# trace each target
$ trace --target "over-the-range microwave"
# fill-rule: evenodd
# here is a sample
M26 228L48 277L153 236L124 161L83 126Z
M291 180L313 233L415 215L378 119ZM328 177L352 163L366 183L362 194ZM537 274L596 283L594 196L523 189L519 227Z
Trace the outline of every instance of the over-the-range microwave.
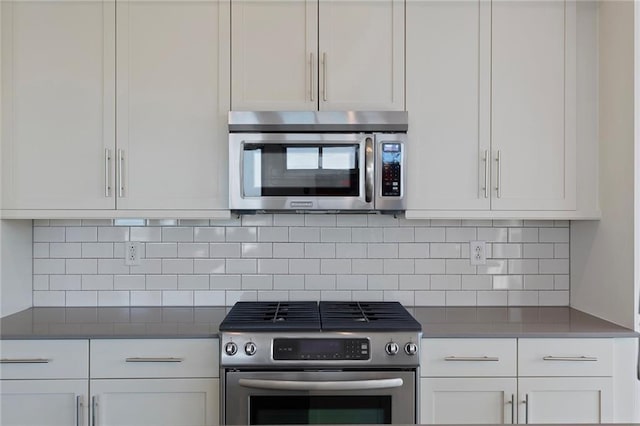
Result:
M408 115L403 111L348 111L290 112L262 111L258 112L232 111L229 115L229 189L230 209L238 212L281 211L366 211L397 212L405 209L405 188Z

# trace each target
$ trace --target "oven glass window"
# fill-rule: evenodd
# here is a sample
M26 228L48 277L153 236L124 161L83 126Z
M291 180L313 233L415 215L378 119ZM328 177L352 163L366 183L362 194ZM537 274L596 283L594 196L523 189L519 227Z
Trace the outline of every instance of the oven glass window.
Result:
M293 396L284 395L280 396L250 396L250 425L301 424L391 424L391 396Z
M245 197L292 196L358 196L360 183L359 174L359 144L320 144L316 145L289 143L283 144L244 143L243 148L243 189Z

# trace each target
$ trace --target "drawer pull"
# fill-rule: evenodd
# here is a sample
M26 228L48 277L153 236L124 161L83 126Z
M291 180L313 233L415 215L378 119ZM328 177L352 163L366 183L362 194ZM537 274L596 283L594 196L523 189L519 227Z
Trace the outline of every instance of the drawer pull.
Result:
M545 361L598 361L598 357L582 356L574 357L552 356L546 356L542 358Z
M33 358L15 359L11 359L3 358L5 359L0 359L0 364L45 364L51 362L51 360L50 359L38 358Z
M483 362L487 361L491 361L495 362L499 361L499 357L491 357L487 356L477 357L462 357L452 356L448 356L443 359L446 361L473 361L471 362L479 361Z
M140 363L150 362L153 363L179 363L184 361L184 358L168 357L131 357L125 359L125 362Z

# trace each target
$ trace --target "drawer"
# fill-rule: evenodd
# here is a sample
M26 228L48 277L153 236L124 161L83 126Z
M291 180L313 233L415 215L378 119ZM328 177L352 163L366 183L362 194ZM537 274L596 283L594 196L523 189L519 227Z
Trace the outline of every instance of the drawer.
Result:
M483 377L516 376L516 339L479 339L455 338L453 339L423 339L421 343L421 353L420 357L421 375L425 377Z
M219 366L218 339L105 339L105 340L91 340L91 378L156 378L197 377L202 378L219 376Z
M559 339L519 339L518 346L518 354L519 376L612 376L613 370L613 339L579 339L575 338Z
M88 340L2 340L0 344L0 357L2 361L0 365L0 379L87 379L89 370L89 347Z

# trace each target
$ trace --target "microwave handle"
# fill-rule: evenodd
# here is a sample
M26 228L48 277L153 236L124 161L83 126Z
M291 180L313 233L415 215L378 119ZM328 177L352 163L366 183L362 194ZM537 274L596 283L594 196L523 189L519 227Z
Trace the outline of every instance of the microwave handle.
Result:
M373 199L374 177L374 144L373 139L370 135L365 138L365 200L367 203L371 203Z
M354 390L363 390L380 389L402 387L404 383L402 378L377 379L369 380L341 381L294 381L282 380L248 379L239 379L239 385L244 387L260 389L275 390L304 391L331 391Z

